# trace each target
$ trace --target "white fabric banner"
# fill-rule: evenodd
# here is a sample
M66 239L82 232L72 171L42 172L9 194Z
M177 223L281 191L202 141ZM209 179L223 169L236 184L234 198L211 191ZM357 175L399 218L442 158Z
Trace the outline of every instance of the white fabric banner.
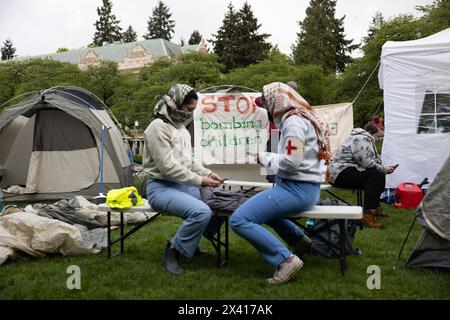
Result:
M195 157L206 165L215 164L244 164L255 163L255 156L250 156L265 150L268 138L268 121L267 112L263 109L256 107L255 100L261 93L212 93L210 94L199 94L198 104L194 114L194 143Z
M330 135L330 141L332 155L336 152L340 145L344 143L346 139L350 137L351 132L353 128L353 110L352 103L343 103L339 104L334 104L319 106L313 106L313 107L317 114L322 120L327 127L329 131Z

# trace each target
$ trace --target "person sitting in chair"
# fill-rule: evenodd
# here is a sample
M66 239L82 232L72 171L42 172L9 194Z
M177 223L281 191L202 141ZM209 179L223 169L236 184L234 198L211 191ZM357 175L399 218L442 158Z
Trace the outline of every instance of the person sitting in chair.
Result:
M362 222L368 227L373 228L382 228L383 224L376 220L376 216L385 216L381 210L380 205L380 196L385 187L385 175L394 172L395 166L383 166L375 145L375 138L380 132L378 127L374 123L370 122L364 126L364 129L358 128L353 129L350 136L338 149L330 164L330 183L334 186L343 188L364 189L364 210Z
M168 272L178 275L185 273L179 264L179 255L190 258L199 252L198 245L201 238L210 223L212 212L208 205L201 200L199 186L217 187L221 182L221 178L210 170L205 168L192 157L191 137L184 123L191 119L198 99L195 90L189 86L176 83L169 91L157 104L154 111L154 118L144 132L145 141L143 159L144 172L147 180L147 197L151 207L166 214L179 217L184 220L177 232L167 244L163 261L163 265Z

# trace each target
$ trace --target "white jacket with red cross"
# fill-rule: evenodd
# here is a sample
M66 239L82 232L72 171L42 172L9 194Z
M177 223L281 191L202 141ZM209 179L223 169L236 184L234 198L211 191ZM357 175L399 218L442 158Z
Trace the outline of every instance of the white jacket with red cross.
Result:
M323 174L324 170L323 161L318 161L318 151L317 136L315 130L310 121L299 116L293 115L283 121L280 130L281 134L278 146L278 153L263 152L259 153L259 159L262 165L268 170L268 174L276 174L282 178L299 181L322 183L323 179Z

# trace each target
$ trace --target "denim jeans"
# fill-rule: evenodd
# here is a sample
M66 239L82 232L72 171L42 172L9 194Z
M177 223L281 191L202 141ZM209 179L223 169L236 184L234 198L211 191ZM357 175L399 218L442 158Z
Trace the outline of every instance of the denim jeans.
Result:
M294 223L284 218L302 211L307 210L316 204L320 197L320 184L290 180L281 178L277 176L275 187L260 193L251 198L233 213L230 222L231 227L235 233L239 235L251 243L268 263L274 267L278 267L282 262L292 254L281 241L261 224L267 224L273 228L287 244L294 245L303 238L304 234Z
M201 201L200 191L198 187L180 184L175 182L160 180L155 180L147 178L147 198L151 207L168 215L179 217L184 220L182 224L170 242L181 254L189 258L193 256L201 238L205 231L212 232L213 228L217 228L216 221L211 218L212 212L208 205Z

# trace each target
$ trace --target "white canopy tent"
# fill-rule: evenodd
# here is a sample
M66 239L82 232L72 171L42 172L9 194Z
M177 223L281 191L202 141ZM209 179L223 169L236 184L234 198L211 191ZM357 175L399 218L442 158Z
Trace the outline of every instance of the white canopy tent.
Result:
M388 41L383 45L381 57L381 66L379 72L379 83L384 92L385 129L382 158L384 164L388 165L401 164L394 174L387 176L386 188L395 188L402 182L411 182L420 183L426 176L432 182L450 153L450 28L425 38L409 41Z

